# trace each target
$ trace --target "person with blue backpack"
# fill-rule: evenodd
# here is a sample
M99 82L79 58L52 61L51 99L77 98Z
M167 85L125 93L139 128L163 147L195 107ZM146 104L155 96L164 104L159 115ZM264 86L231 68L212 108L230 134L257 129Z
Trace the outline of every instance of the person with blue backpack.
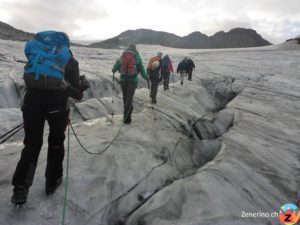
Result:
M138 75L140 72L142 76L148 83L148 77L142 62L141 56L137 50L135 45L132 44L123 52L121 57L117 59L112 69L113 75L114 80L114 75L118 70L120 74L120 82L123 95L124 111L123 122L126 124L130 124L132 120L131 115L133 111L133 99L138 80Z
M83 96L83 91L87 89L89 85L85 78L79 76L79 66L77 61L73 56L69 48L71 44L68 37L64 32L48 31L36 33L33 39L27 42L25 48L25 54L28 60L24 70L23 76L26 87L26 92L21 109L22 111L25 135L24 140L24 146L12 180L13 190L12 203L19 205L26 203L29 189L33 182L38 159L43 142L43 134L45 122L47 119L49 126L48 147L47 162L45 174L46 179L45 186L45 191L46 195L53 194L62 181L63 171L64 148L65 130L69 121L69 112L68 97L70 96L80 101Z
M162 65L163 63L162 70L162 76L163 80L164 90L168 90L169 88L169 86L170 74L173 73L173 67L172 62L169 56L167 55L165 55L162 60Z

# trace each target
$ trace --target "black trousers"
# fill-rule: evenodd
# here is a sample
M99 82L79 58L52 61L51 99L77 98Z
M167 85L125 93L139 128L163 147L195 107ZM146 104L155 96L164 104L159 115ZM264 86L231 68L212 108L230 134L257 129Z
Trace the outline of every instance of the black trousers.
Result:
M133 111L133 99L135 91L137 87L137 82L135 81L126 80L121 82L121 86L123 95L124 113L124 120L128 120L131 119L131 115Z
M170 74L171 73L164 73L162 74L163 78L163 82L165 90L167 88L169 88Z
M151 71L150 73L149 71L149 76L151 83L151 88L150 86L151 92L150 96L151 94L152 101L156 101L156 99L158 88L159 83L161 80L161 79L160 75L158 71Z
M188 80L190 80L191 82L192 78L192 70L188 71L187 72L188 76Z
M66 109L67 98L63 92L30 91L25 94L24 104L22 108L25 135L24 142L24 147L21 154L21 157L17 165L13 178L12 183L14 186L23 185L29 187L32 185L40 151L43 143L43 134L45 121L47 120L49 125L48 147L47 164L45 173L46 181L54 183L57 179L63 175L63 168L65 131L69 118L69 110Z
M157 80L151 80L151 95L152 101L156 100L157 93L158 89L159 81Z

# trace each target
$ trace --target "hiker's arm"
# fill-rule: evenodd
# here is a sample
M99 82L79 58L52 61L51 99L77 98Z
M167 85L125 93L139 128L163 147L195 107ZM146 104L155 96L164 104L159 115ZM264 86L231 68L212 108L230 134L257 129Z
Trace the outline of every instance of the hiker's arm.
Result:
M121 63L120 57L119 59L117 59L113 67L112 72L115 73L119 70Z
M173 65L171 64L173 64L171 60L170 61L170 65L169 63L170 69L170 70L173 74L174 71L173 70Z
M147 80L149 79L147 74L143 65L142 60L139 54L137 54L137 65L139 66L139 70L137 71L140 71L141 74L144 79Z
M71 58L65 68L65 80L71 84L74 88L79 89L80 89L80 85L79 70L79 64L77 60L73 58Z
M65 71L65 80L70 84L67 88L67 95L78 100L81 100L83 96L83 94L82 89L80 84L79 67L78 61L72 57L66 66Z
M159 82L163 81L162 80L162 69L163 61L161 58L160 61L158 62L160 62L158 71L159 73Z

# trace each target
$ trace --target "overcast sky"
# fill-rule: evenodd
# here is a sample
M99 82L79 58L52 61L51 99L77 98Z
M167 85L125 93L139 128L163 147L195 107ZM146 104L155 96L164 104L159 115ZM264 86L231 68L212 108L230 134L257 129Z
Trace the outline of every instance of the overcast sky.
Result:
M73 40L96 40L109 38L117 35L125 30L132 29L145 28L173 33L183 37L194 31L199 31L208 35L212 35L221 30L226 32L233 28L238 27L250 28L254 29L266 39L274 43L279 43L296 36L300 34L300 0L182 0L67 0L0 0L0 21L7 23L19 29L31 32L37 32L43 30L53 29L67 32Z

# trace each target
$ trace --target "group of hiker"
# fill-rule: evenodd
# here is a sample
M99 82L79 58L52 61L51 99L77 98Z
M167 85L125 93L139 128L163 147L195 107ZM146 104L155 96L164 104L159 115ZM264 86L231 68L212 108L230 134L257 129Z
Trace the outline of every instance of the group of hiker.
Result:
M163 87L165 91L169 89L170 75L174 73L173 66L172 62L168 54L163 57L162 52L158 52L156 56L153 57L149 60L146 71L143 65L141 57L137 50L135 45L131 45L122 53L121 57L117 59L112 69L113 75L118 71L120 74L120 82L123 95L123 101L124 107L123 120L125 124L130 124L132 119L131 120L131 116L133 109L133 98L135 90L137 86L138 75L140 72L142 76L148 83L150 90L150 97L153 104L157 104L157 96L158 86L161 81L163 81ZM192 59L185 57L178 65L177 69L177 73L180 73L181 84L182 86L185 76L188 76L188 80L192 81L192 73L195 68L195 65ZM150 79L150 86L149 84Z
M62 183L63 169L65 131L69 121L70 107L69 109L68 96L81 101L84 91L90 86L84 75L80 76L78 61L74 58L70 48L70 40L64 32L48 31L36 33L33 39L27 42L25 48L25 54L28 61L24 68L23 78L25 82L26 90L23 103L21 108L22 112L25 136L23 149L13 177L12 184L14 187L11 202L17 205L21 205L26 203L29 189L33 182L34 177L39 155L43 144L43 132L46 119L49 125L48 147L47 162L45 174L46 179L45 186L45 194L49 195L53 194L58 186ZM123 121L126 124L130 124L132 119L133 103L134 92L137 87L138 75L140 73L144 79L151 82L151 88L150 97L153 104L157 102L157 93L159 82L163 81L163 87L166 92L169 88L170 75L174 72L172 62L168 55L162 57L162 53L158 52L156 56L151 58L146 69L144 68L141 57L135 45L130 45L116 61L112 69L113 75L118 71L120 72L120 83L123 95L124 110ZM191 59L185 58L177 66L177 71L180 75L182 84L186 75L188 75L188 79L192 81L192 72L195 66Z

